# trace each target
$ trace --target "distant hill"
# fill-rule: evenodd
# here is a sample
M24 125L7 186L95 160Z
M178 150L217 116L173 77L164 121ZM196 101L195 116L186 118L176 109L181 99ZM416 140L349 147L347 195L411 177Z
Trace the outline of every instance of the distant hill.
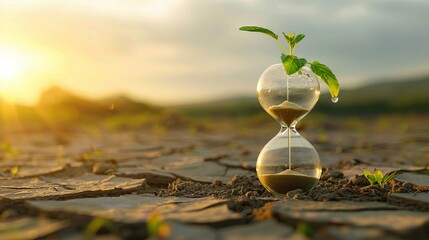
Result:
M63 89L59 87L54 86L43 92L38 102L35 107L41 111L48 112L64 113L66 112L71 114L69 115L81 115L85 116L92 115L105 115L109 114L109 108L98 103L84 98Z
M86 117L91 116L97 117L124 113L131 114L145 112L154 112L159 110L158 108L150 106L147 104L135 101L125 96L115 96L97 100L90 100L65 90L59 87L52 87L42 93L38 103L36 104L36 108L42 111L61 113L67 113L67 115L86 116Z
M429 76L417 78L401 81L389 82L385 81L350 90L341 90L340 95L340 101L335 104L331 103L330 98L327 94L322 94L316 106L313 111L316 112L326 112L324 113L334 112L338 114L371 114L401 112L422 112L429 113ZM262 109L257 100L256 96L246 96L242 97L232 98L203 103L180 106L175 108L177 111L194 116L236 116L260 113Z
M206 102L179 106L174 107L174 110L181 113L185 115L196 116L217 116L221 117L236 116L250 115L255 114L262 111L255 94L253 97L248 97L244 96L240 97L229 98Z
M17 125L18 121L26 125L71 126L82 123L96 123L100 120L109 120L112 125L124 125L124 123L139 126L150 123L155 124L162 122L173 122L175 126L182 126L183 116L190 117L224 118L233 117L266 116L255 96L237 97L187 105L167 107L163 108L136 101L124 96L114 96L98 100L90 100L58 87L52 87L42 94L38 103L33 107L28 106L16 105L0 100L0 118L4 125ZM372 115L376 114L414 112L419 113L429 113L429 76L420 78L410 79L406 81L382 82L350 90L342 90L340 94L340 101L334 104L329 101L330 97L325 94L321 96L317 105L313 111L323 113Z
M96 101L96 103L102 107L110 110L116 113L127 113L132 114L146 112L159 112L160 108L144 103L133 100L126 96L118 95L120 96L114 96L106 98Z
M407 80L391 82L381 82L365 86L357 89L340 91L340 101L334 105L327 101L319 101L316 111L327 112L358 113L366 113L371 114L375 113L398 112L429 112L429 76L426 76ZM325 100L329 96L322 96Z

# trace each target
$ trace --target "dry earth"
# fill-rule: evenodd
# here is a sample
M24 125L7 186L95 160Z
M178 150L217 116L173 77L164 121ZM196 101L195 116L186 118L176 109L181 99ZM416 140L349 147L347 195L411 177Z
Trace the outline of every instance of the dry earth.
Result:
M144 131L78 131L67 134L69 145L60 145L51 133L16 134L3 136L3 142L9 141L9 149L2 152L0 163L0 239L96 239L288 239L429 239L429 126L419 125L405 130L359 130L332 129L321 132L305 129L301 132L317 149L323 163L324 171L321 179L314 189L306 193L299 190L290 192L283 198L275 198L263 188L255 175L256 158L261 148L276 132L272 129L256 129L250 133L192 133L185 131L173 131L162 134L155 134ZM363 168L371 169L378 168L386 172L398 171L396 179L383 187L372 186L361 176Z

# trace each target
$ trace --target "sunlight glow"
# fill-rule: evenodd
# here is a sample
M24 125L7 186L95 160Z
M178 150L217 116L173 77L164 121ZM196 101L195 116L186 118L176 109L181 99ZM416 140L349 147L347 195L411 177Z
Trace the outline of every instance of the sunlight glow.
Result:
M24 73L31 63L30 64L30 59L23 54L13 49L5 47L0 47L0 81L4 82L5 81L15 81Z
M53 48L45 45L41 45L34 42L25 42L16 40L7 42L0 43L0 98L7 102L22 103L29 103L37 101L40 93L44 89L53 84L56 79L62 79L67 73L64 62L64 57L62 53Z

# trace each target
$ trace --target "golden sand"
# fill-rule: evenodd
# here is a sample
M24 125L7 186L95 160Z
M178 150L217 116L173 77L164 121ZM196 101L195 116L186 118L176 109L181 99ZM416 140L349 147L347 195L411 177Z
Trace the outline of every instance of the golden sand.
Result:
M271 191L277 193L281 194L285 194L290 191L297 189L302 189L304 192L309 190L317 184L318 180L317 178L305 175L292 170L287 170L280 173L274 174L269 174L259 175L258 177L262 184Z
M294 121L309 111L295 103L287 101L284 101L284 102L278 105L270 106L268 110L272 113L271 114L277 117L289 127Z

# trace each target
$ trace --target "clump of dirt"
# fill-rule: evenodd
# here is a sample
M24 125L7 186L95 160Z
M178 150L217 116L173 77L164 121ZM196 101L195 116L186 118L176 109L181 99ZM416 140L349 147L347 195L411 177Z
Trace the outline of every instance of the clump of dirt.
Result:
M326 201L338 201L342 200L355 201L377 201L386 202L389 194L393 192L415 192L413 184L393 181L388 182L382 187L375 185L370 185L367 179L362 175L355 176L353 179L347 179L340 170L325 169L317 185L310 191L304 192L300 189L289 191L285 196L285 198L301 200ZM255 174L247 176L241 176L237 175L230 179L228 183L224 184L219 181L214 181L210 184L206 184L178 179L168 185L168 188L159 190L158 195L161 196L193 197L195 198L212 196L213 197L223 199L234 199L238 203L242 202L245 206L252 205L260 205L259 201L253 202L253 200L263 198L273 198L273 195L264 188ZM236 208L241 209L237 204Z
M346 179L340 170L325 170L322 175L320 180L316 186L310 191L305 193L300 189L288 192L285 197L287 198L303 200L326 201L338 201L342 200L357 201L377 201L386 202L389 194L393 192L414 192L413 185L409 183L404 183L392 181L388 182L382 187L375 185L371 185L363 175L358 175L351 179Z
M213 197L223 199L237 199L241 198L250 199L257 197L270 197L272 196L262 185L255 174L247 176L243 176L237 175L232 178L225 185L220 181L214 181L210 184L206 184L178 179L168 185L168 189L161 189L158 195L163 196L194 197L195 198L212 196Z

